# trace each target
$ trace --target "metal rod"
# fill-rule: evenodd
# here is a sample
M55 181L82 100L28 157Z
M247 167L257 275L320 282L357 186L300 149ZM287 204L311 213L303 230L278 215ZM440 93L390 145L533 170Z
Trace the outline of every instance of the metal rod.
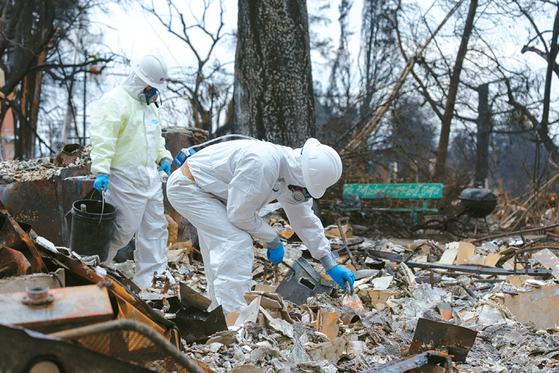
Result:
M488 236L484 237L471 241L472 244L483 241L501 237L508 236L521 233L525 233L538 231L545 230L556 227L559 227L559 224L550 225L550 226L534 228L522 230L506 233Z
M342 226L340 221L338 221L337 224L340 232L340 236L342 240L344 247L346 250L350 258L355 269L358 270L359 268L350 250L345 237Z
M150 339L157 346L167 353L189 372L198 373L204 373L202 369L197 366L192 360L178 350L174 345L167 341L164 337L148 326L142 323L130 320L113 320L106 322L72 329L49 334L49 336L58 338L75 340L87 336L120 330L134 331Z

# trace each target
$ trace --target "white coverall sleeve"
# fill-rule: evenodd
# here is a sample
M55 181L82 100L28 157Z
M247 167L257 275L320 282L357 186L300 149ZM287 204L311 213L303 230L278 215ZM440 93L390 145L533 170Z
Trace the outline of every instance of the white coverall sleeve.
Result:
M277 235L275 229L269 225L259 216L257 211L268 199L277 180L277 173L279 169L279 164L264 162L258 159L247 159L235 171L234 176L228 185L227 214L230 221L236 226L261 241L265 243L271 242Z
M102 97L93 115L93 123L91 128L90 137L93 148L90 155L92 162L91 171L94 175L101 174L110 174L111 163L115 153L117 143L122 126L128 121L127 111L122 108L120 103L109 97Z
M303 203L281 198L279 201L284 209L291 225L294 230L301 239L310 252L313 258L318 260L331 253L329 240L325 237L324 228L320 220L314 213L312 209L313 200L311 199Z
M165 148L165 139L162 135L161 127L159 127L159 139L157 149L157 155L156 164L160 164L162 160L166 159L170 162L172 162L173 158L171 152ZM161 123L160 119L159 122Z

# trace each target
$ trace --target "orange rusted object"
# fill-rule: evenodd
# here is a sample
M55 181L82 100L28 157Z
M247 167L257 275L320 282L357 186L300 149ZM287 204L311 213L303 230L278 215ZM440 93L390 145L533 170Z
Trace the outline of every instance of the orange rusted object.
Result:
M69 287L46 290L48 295L43 302L31 302L33 295L32 288L25 292L0 294L0 319L2 323L19 326L44 333L48 333L92 324L99 322L111 320L113 316L113 311L107 290L96 285Z
M0 248L0 278L9 276L14 275L25 275L31 273L31 266L29 262L25 256L20 252L4 246Z
M78 158L82 156L83 150L83 146L76 144L65 144L61 150L55 155L53 163L58 167L65 167L69 165L74 164Z
M49 273L33 241L30 237L12 217L0 201L0 244L10 247L10 248L19 250L23 243L30 252L28 259L31 265L33 273L40 273L38 272Z
M116 317L118 319L132 319L146 324L162 335L168 340L173 342L178 348L180 341L179 334L173 323L156 314L154 310L142 300L129 291L116 280L108 276L104 277L99 276L96 272L76 259L60 253L53 253L46 250L43 253L45 260L52 260L54 265L62 267L85 280L91 283L98 284L103 284L114 296L117 302L118 310Z

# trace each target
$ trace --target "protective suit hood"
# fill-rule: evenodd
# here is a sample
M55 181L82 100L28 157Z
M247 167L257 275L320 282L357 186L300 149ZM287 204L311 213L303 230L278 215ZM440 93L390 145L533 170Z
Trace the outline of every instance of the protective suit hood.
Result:
M140 100L139 96L143 93L144 89L148 86L136 73L132 72L123 82L121 85L134 99Z
M283 179L286 184L290 185L294 185L298 186L305 187L302 169L302 154L300 148L296 149L292 149L288 147L282 146L281 149L282 155L282 159L280 167L279 180Z

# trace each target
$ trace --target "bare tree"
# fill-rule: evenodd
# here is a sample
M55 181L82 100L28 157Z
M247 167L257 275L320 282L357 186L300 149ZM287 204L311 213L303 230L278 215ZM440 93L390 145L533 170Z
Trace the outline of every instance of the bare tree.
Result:
M454 115L455 101L456 97L465 56L468 49L468 42L473 28L478 4L478 0L471 0L469 9L456 58L450 79L448 94L447 95L445 108L441 122L441 128L434 170L432 180L442 182L445 178L445 169L449 143L451 123Z
M15 148L15 157L27 159L35 157L35 145L37 140L50 149L49 145L37 134L37 123L40 109L43 78L46 74L59 82L66 80L64 69L70 67L85 69L90 62L75 65L60 58L64 55L63 43L79 16L100 3L83 0L68 0L64 1L46 0L5 0L0 6L1 13L0 34L0 65L5 77L5 83L0 89L0 121L2 123L10 108L14 116Z
M214 9L210 9L213 2L203 1L203 9L201 14L190 14L196 21L192 22L187 18L187 14L181 11L174 1L170 0L166 2L167 10L164 14L156 6L156 2L152 0L150 6L143 6L144 10L153 15L168 31L172 35L182 41L195 57L197 64L193 69L182 72L183 77L176 75L170 81L169 90L175 93L177 97L186 98L189 103L191 116L194 127L201 128L207 131L211 136L214 132L214 128L219 127L223 122L227 123L229 119L227 112L230 101L230 90L231 84L225 79L221 79L217 76L224 73L224 64L215 58L215 48L231 34L224 31L224 24L223 20L224 12L223 2L219 1L219 19L218 26L213 31L208 25L208 18L213 17ZM202 48L196 41L195 31L208 41ZM221 115L227 115L222 122Z
M362 94L361 118L369 119L373 112L377 109L385 95L386 87L394 82L394 72L401 63L398 59L398 52L394 26L391 18L394 11L392 2L385 0L364 0L362 13L360 62Z
M500 69L503 75L509 104L526 116L532 124L534 130L537 134L549 154L550 159L559 169L559 149L552 139L549 128L550 122L551 100L551 90L553 74L557 74L557 65L556 61L559 50L558 40L559 38L559 4L554 4L555 8L555 16L551 32L552 34L549 43L546 42L542 32L534 21L530 14L518 1L514 1L520 11L529 21L537 35L537 40L541 41L541 46L543 51L532 45L533 39L527 44L523 46L522 53L528 51L532 51L545 58L547 64L547 68L545 77L543 97L541 101L541 115L539 119L534 110L530 110L529 106L521 102L517 97L516 93L522 86L516 86L511 80L510 75L504 69ZM527 83L525 78L520 82Z
M350 105L352 95L352 91L351 59L349 51L349 38L351 34L349 30L349 12L351 11L352 1L346 0L342 0L339 6L340 17L339 15L340 33L339 44L335 54L330 73L328 89L326 93L326 102L329 107L334 108L338 111L343 107L348 108Z

